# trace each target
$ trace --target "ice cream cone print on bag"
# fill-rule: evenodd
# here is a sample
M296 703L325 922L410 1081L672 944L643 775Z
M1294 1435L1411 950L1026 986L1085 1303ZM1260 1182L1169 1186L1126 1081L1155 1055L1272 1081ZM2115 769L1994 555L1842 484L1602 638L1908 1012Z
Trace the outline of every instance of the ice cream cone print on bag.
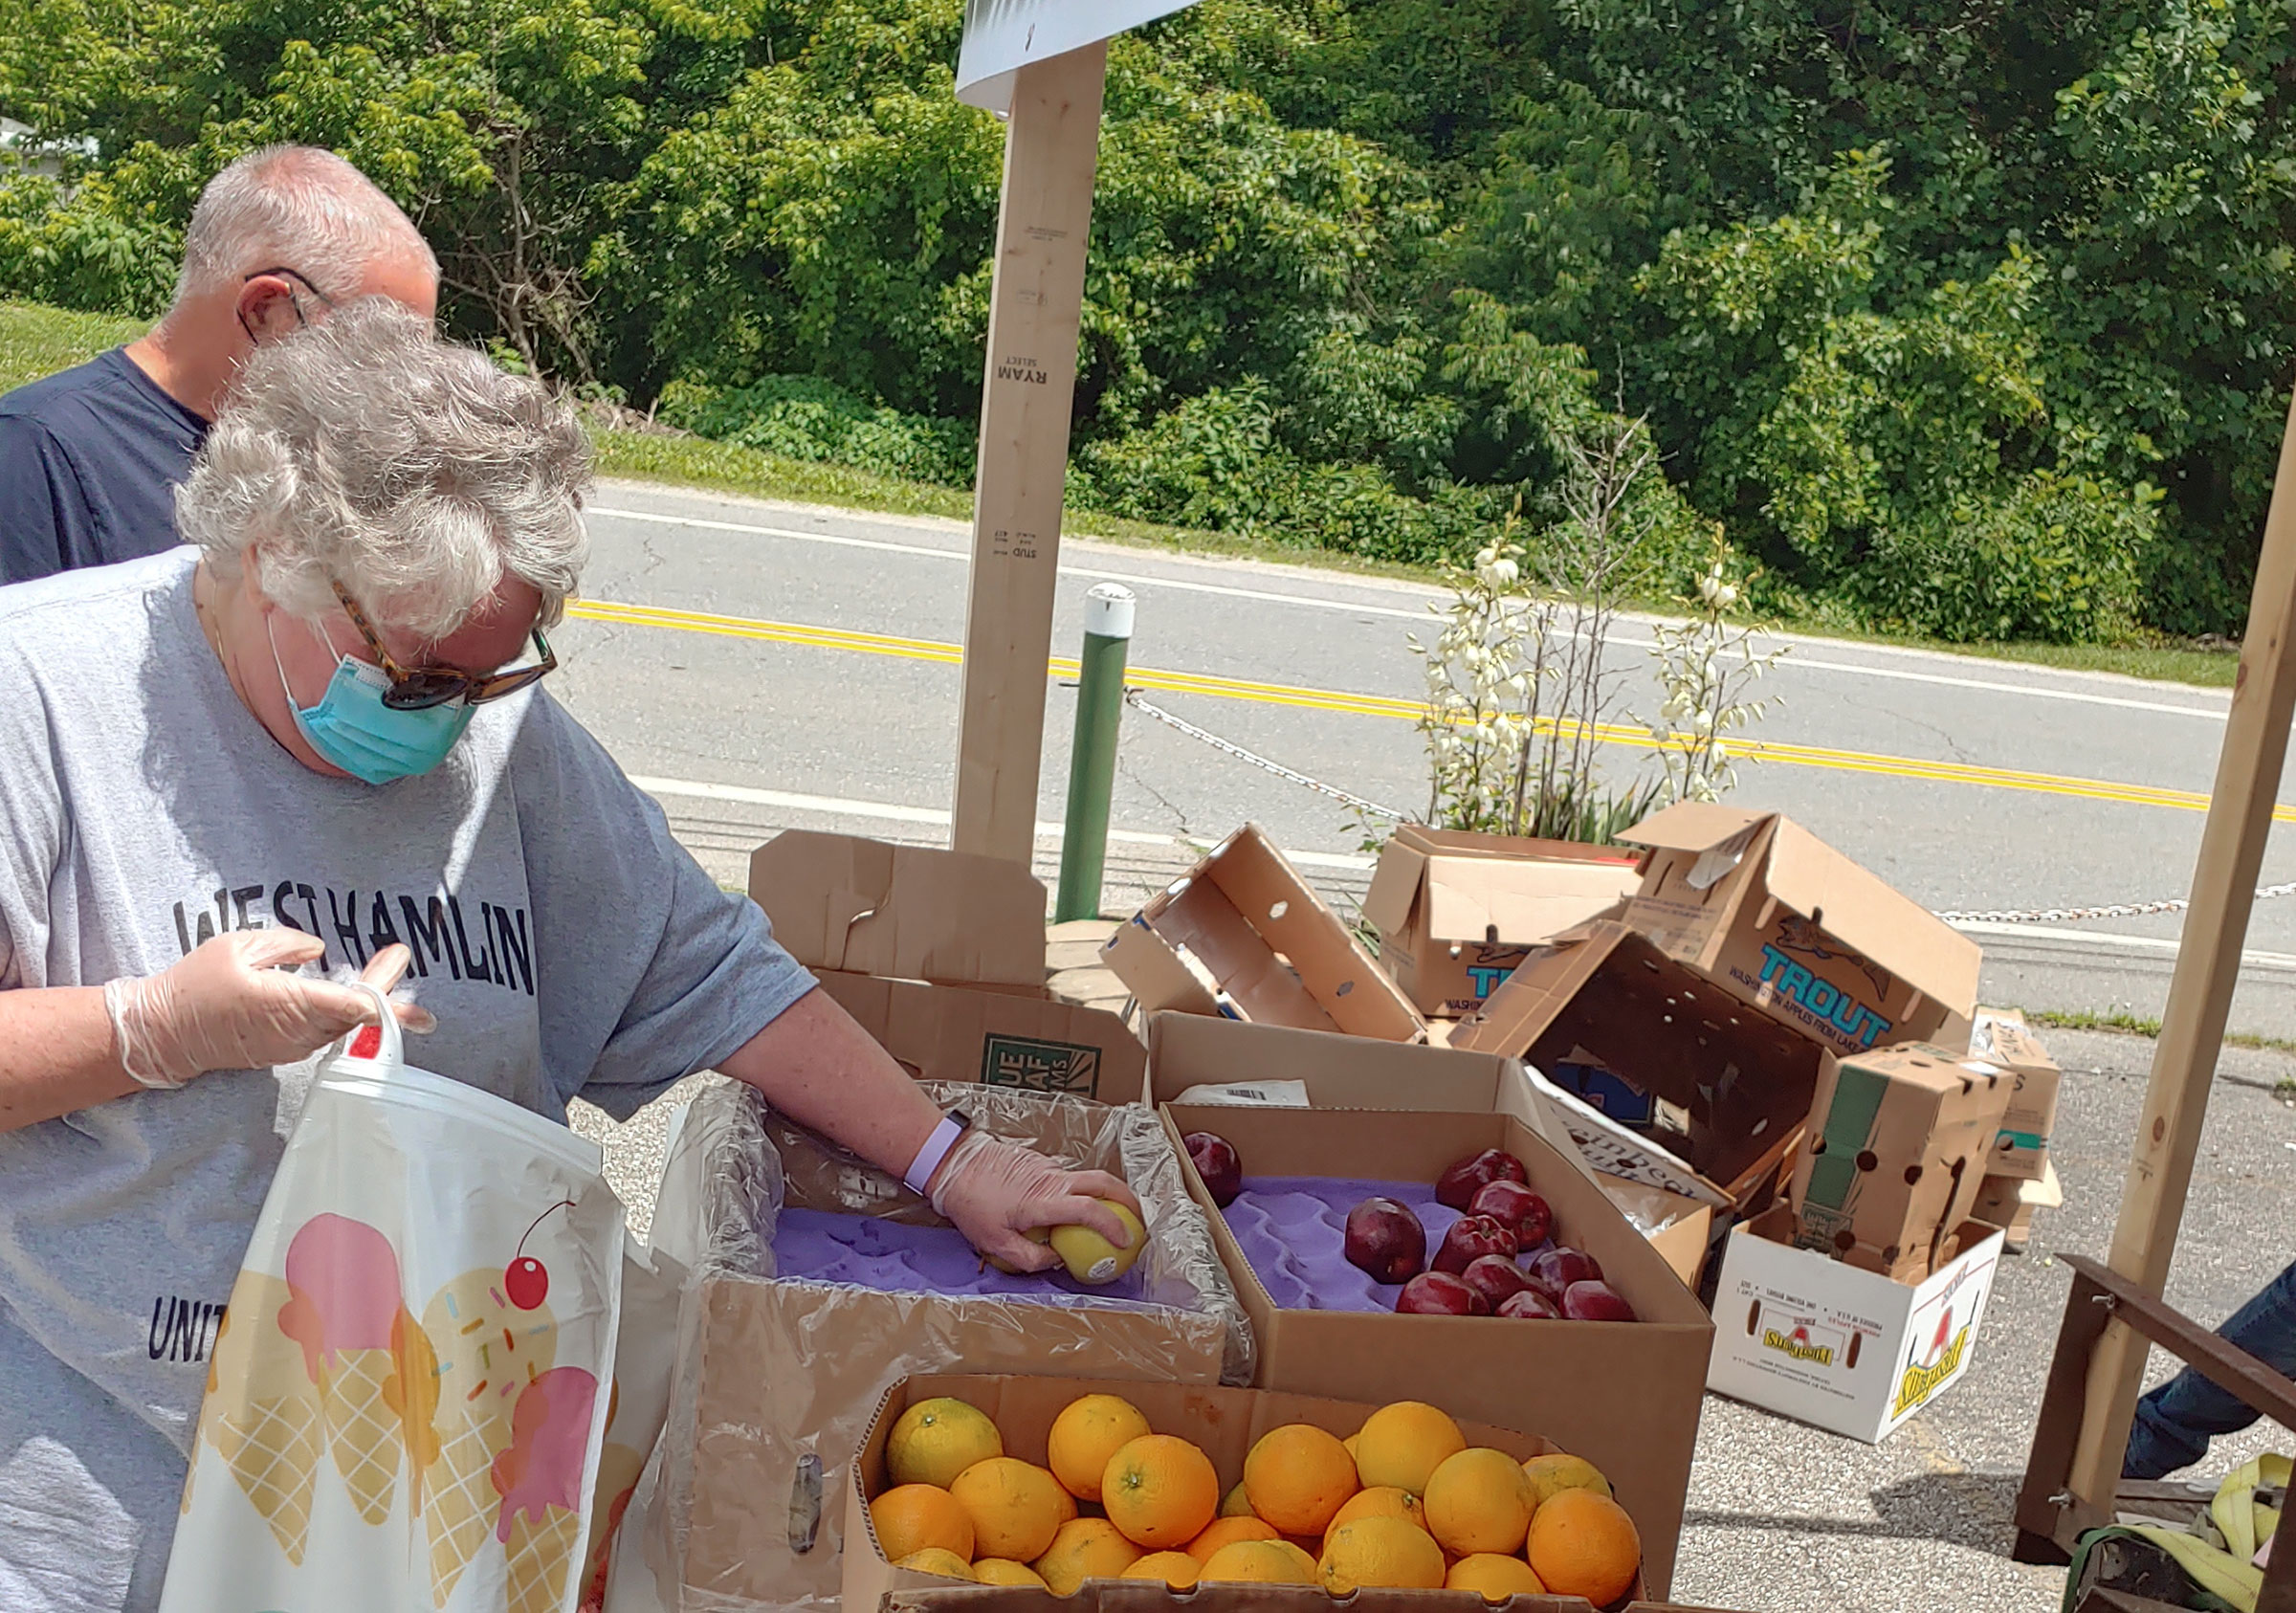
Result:
M560 1603L573 1569L580 1534L585 1459L596 1399L597 1378L580 1367L560 1367L540 1375L521 1392L514 1416L513 1441L493 1465L492 1481L502 1501L496 1537L506 1546L507 1613L548 1613Z
M284 1264L292 1297L278 1318L281 1330L302 1346L306 1372L319 1389L327 1437L336 1466L363 1520L378 1526L389 1516L406 1441L394 1339L403 1345L401 1280L397 1256L384 1234L359 1221L322 1213L304 1223L291 1241Z
M292 1297L285 1281L244 1269L235 1282L214 1349L199 1427L199 1441L213 1447L292 1565L301 1565L308 1538L313 1492L324 1441L320 1394L306 1373L296 1342L279 1330L278 1317Z
M512 1445L514 1413L521 1391L555 1365L558 1324L545 1300L522 1309L504 1293L505 1268L492 1266L464 1272L443 1287L425 1308L420 1330L436 1355L435 1403L436 1457L426 1467L427 1518L434 1605L442 1607L498 1523L502 1499L491 1481L495 1459Z

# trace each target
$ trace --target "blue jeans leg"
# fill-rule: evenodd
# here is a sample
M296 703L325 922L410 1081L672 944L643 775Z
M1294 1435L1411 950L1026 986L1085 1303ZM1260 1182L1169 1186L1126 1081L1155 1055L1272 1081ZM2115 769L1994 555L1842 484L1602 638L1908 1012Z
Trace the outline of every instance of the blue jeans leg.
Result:
M2140 1399L2123 1469L2124 1477L2151 1479L2201 1461L2213 1436L2239 1431L2256 1423L2260 1414L2189 1367ZM2282 1374L2296 1377L2296 1262L2292 1264L2217 1330L2219 1335Z

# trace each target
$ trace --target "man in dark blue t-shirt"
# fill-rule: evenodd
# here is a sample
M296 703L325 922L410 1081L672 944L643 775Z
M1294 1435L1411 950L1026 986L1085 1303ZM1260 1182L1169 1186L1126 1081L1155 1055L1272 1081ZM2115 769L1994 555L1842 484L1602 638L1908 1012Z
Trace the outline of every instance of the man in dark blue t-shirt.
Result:
M186 233L185 260L172 304L158 325L141 340L0 397L0 585L136 558L176 545L172 497L236 371L256 343L281 336L355 298L381 295L432 318L438 290L436 260L405 214L350 164L318 147L270 146L242 157L218 173L202 193Z

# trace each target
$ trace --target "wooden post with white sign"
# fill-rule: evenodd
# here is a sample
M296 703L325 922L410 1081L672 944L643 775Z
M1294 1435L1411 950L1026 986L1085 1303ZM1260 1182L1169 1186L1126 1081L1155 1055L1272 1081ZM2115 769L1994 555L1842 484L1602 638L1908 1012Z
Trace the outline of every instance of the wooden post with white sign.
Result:
M953 843L956 850L1032 864L1044 718L1079 325L1104 80L1104 41L1019 68L1013 85L991 297L967 609Z

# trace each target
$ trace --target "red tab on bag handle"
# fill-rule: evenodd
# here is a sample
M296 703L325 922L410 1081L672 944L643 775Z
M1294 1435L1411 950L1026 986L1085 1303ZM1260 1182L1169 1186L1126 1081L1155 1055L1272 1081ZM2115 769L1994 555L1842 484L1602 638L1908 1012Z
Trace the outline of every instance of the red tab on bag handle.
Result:
M373 1059L379 1055L382 1045L381 1027L369 1025L362 1027L355 1035L348 1050L348 1056L361 1059Z

